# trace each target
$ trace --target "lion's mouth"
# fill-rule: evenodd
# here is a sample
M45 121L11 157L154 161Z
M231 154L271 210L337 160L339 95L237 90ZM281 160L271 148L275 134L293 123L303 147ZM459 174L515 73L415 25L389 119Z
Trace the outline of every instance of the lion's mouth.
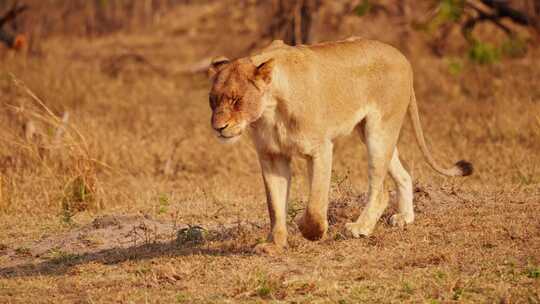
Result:
M218 134L218 138L225 139L230 139L240 136L240 134L233 135L229 135L228 137L228 135Z
M242 133L240 132L241 133L230 135L226 135L219 133L217 133L217 136L220 142L221 141L223 143L233 143L237 141L240 137Z
M228 124L223 128L218 129L214 128L215 132L215 134L220 141L223 142L229 143L236 142L241 135L242 135L245 128L244 124L240 123L238 124L230 125Z

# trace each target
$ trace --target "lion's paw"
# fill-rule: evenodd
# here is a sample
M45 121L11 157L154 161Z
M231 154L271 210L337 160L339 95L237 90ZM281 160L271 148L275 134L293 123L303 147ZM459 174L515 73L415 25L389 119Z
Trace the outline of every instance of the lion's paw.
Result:
M361 224L353 222L354 223L349 223L345 224L345 227L347 231L351 233L354 238L365 237L370 236L372 232L372 229L370 229Z
M273 243L263 243L256 245L253 250L255 254L263 255L276 256L281 254L285 251L285 247L283 246L277 245Z
M413 222L413 218L405 216L404 214L398 213L393 215L392 215L389 220L389 224L392 226L396 227L403 228L408 224L412 223Z
M327 221L320 219L315 219L310 216L304 215L297 223L299 229L304 238L312 241L316 241L325 238L328 227Z

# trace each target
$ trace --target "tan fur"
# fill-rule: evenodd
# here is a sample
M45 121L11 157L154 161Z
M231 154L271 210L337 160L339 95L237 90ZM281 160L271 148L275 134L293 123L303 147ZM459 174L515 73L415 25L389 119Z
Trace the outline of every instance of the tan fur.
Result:
M357 221L346 226L354 237L371 234L376 224L387 205L387 195L383 188L383 181L389 171L396 184L399 196L399 213L392 217L391 222L396 225L403 225L414 220L412 200L412 180L399 161L396 143L408 109L411 116L418 141L429 163L439 172L448 175L464 175L470 172L470 164L464 162L450 169L443 169L434 162L426 147L420 127L413 89L413 76L411 67L407 59L393 47L376 41L352 38L346 40L309 46L290 47L277 40L260 53L250 57L231 61L221 58L213 63L209 71L212 81L210 96L213 111L212 125L220 138L228 142L239 137L248 126L260 160L266 192L271 222L270 243L259 247L266 252L270 246L281 248L287 245L286 208L290 184L290 160L293 155L301 155L308 160L310 187L309 203L299 225L302 234L311 241L324 237L328 226L327 217L328 195L331 173L333 142L337 137L348 134L356 129L367 144L369 159L369 192L367 205Z

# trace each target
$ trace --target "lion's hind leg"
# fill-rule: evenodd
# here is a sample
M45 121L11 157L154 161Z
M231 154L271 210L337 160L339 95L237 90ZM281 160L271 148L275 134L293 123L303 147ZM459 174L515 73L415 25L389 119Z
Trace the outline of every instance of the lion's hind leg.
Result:
M397 148L395 148L390 162L389 171L391 176L395 183L398 196L398 203L399 213L393 215L390 219L390 224L394 226L398 226L402 227L406 224L410 224L414 221L413 196L412 179L401 163L399 158L399 154Z
M369 185L368 198L368 203L359 217L355 222L346 224L346 228L351 232L354 237L367 236L372 233L376 224L386 208L388 204L388 195L384 188L384 181L389 170L392 157L393 156L402 120L400 117L391 117L384 122L381 115L375 113L370 116L366 117L366 121L359 123L357 130L363 135L368 151Z

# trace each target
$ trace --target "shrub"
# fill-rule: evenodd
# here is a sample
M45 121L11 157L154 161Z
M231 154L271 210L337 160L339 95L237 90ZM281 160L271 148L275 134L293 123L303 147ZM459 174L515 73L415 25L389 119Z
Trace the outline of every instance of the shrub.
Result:
M468 56L470 60L478 64L487 65L495 63L499 61L501 57L501 53L500 49L489 43L478 41L474 41L470 49L469 48Z

